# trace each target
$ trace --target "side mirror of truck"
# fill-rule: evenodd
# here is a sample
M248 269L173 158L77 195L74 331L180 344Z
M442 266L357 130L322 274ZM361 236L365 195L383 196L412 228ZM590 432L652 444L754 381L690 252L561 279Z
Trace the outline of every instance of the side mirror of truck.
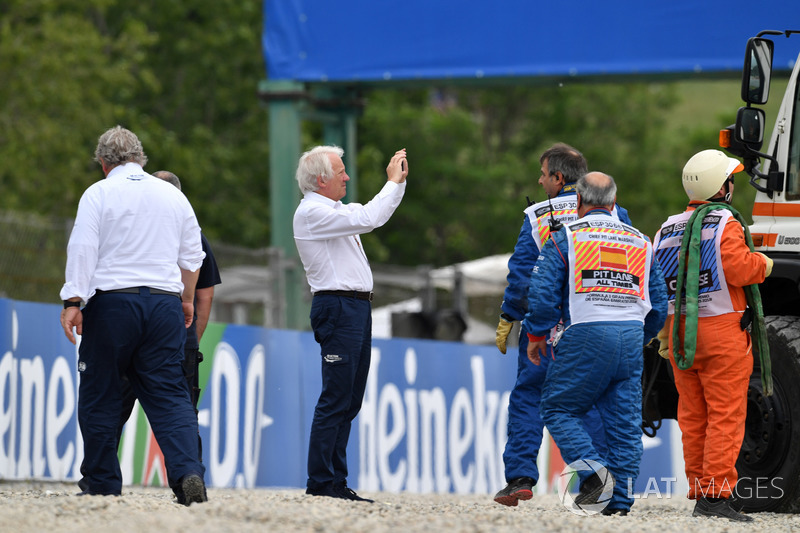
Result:
M751 149L755 151L759 151L763 145L764 132L765 114L762 109L747 107L741 107L738 112L734 132L734 137L737 142L747 145Z
M753 159L763 156L760 152L763 143L765 114L762 109L749 107L740 107L735 124L720 130L719 145L733 155L746 159Z
M771 40L756 37L748 39L746 50L743 73L741 95L743 101L749 104L762 105L766 104L768 99L773 56L774 44Z

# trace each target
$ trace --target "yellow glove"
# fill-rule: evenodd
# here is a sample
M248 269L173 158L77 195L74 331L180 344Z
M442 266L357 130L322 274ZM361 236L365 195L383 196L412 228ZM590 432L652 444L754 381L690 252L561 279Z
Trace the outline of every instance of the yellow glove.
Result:
M669 326L668 328L669 320L658 333L657 338L659 342L659 347L658 352L661 357L665 359L670 359L669 346L669 336L671 332Z
M500 315L500 320L496 332L496 344L499 350L502 354L506 354L507 346L507 340L513 326L513 319L505 313Z
M774 261L770 258L764 254L759 252L754 252L761 256L766 260L766 270L765 277L769 277L771 273L774 265Z

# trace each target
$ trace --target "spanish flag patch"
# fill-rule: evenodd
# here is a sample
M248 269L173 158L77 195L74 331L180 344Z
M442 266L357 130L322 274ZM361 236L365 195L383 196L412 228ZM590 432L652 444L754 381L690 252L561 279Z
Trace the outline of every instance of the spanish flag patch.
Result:
M626 271L628 270L628 264L627 253L624 248L615 248L601 245L599 246L600 264L600 268L608 268Z

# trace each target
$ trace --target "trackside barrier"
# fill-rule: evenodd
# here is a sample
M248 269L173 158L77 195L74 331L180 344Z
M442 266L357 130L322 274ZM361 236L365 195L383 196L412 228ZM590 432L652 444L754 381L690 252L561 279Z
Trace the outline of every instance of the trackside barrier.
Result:
M350 486L365 491L491 493L505 485L502 456L506 438L507 404L516 373L516 356L499 354L495 347L446 342L395 338L374 340L371 373L361 413L355 421L348 448ZM311 333L211 323L202 340L200 425L207 485L214 487L305 487L307 439L321 380L319 348ZM77 480L83 453L77 418L77 348L67 341L59 325L60 306L0 299L0 479ZM125 484L166 485L162 456L143 413L138 407L125 427L119 452ZM675 491L675 481L683 479L679 433L674 425L666 424L655 439L646 439L641 474L633 490L638 493ZM552 491L564 464L548 436L540 454L540 492Z

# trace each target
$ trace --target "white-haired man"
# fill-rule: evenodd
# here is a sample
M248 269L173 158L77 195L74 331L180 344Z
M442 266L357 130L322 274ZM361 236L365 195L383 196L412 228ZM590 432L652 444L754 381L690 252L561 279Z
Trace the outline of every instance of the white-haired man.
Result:
M309 440L307 494L357 501L373 502L359 496L347 486L347 469L346 450L352 421L360 410L366 385L371 355L371 306L373 283L372 273L359 236L385 224L399 205L405 192L408 169L405 149L397 150L386 168L388 180L379 193L366 204L342 203L349 179L342 159L343 149L333 146L318 146L303 154L299 161L296 178L304 196L294 215L293 225L295 241L313 296L310 318L314 335L321 348L322 388L315 410Z

